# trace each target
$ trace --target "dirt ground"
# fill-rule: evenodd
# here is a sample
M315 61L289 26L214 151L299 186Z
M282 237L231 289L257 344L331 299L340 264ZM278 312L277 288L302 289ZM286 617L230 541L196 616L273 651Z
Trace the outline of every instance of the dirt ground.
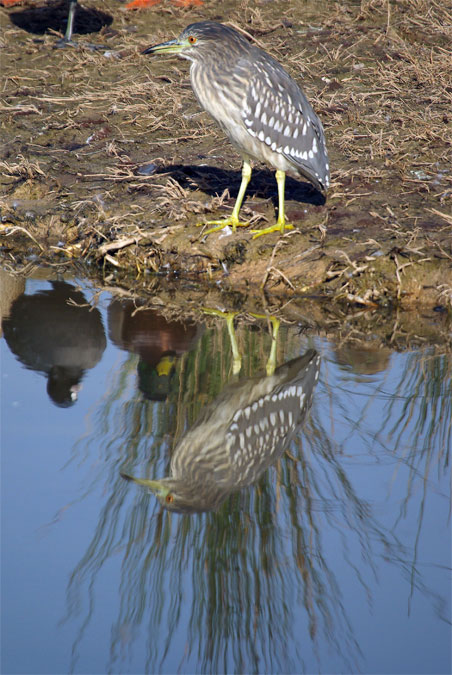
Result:
M333 2L293 0L205 0L203 7L181 9L168 0L149 10L129 11L117 0L84 0L76 22L76 36L81 48L54 49L57 29L64 32L66 6L52 0L29 3L0 11L2 26L1 46L0 263L8 270L23 271L44 263L56 270L76 270L135 293L152 290L158 278L200 297L203 293L258 294L264 289L267 297L320 299L361 310L404 308L451 316L452 306L452 4L443 0L372 0ZM244 227L227 237L222 232L205 236L202 222L230 214L240 182L241 159L208 115L200 110L189 85L188 62L175 58L142 56L143 47L175 37L188 23L206 19L227 22L247 32L248 36L278 59L301 84L325 126L333 179L325 205L307 184L289 177L287 184L287 217L297 227L280 237L277 233L254 239ZM256 165L241 215L258 228L274 222L277 192L273 169ZM83 46L88 42L105 46L95 51Z

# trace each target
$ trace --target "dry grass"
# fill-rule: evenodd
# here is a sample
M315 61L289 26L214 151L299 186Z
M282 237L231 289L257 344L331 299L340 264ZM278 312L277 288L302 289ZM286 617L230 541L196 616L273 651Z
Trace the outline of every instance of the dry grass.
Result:
M426 293L429 302L450 303L452 240L451 203L452 71L450 64L452 14L446 3L435 0L371 0L358 3L307 3L236 1L219 6L214 1L188 13L168 5L156 11L129 13L110 0L97 4L114 16L113 28L98 37L109 50L52 50L53 36L36 45L31 35L11 25L3 9L3 81L0 109L3 148L0 157L4 233L9 234L6 255L20 263L21 240L11 243L24 227L30 237L53 256L101 260L104 268L142 276L147 266L154 270L165 267L241 287L245 281L287 292L317 289L349 302L372 306L389 300L416 301ZM253 242L246 233L239 232L244 251L214 236L205 241L195 224L231 208L239 179L240 160L208 116L199 111L188 82L186 63L171 59L161 61L140 56L143 47L178 33L189 21L217 17L224 12L223 19L240 28L287 66L302 84L325 124L331 158L333 182L326 207L300 203L289 191L288 213L301 229L275 247L276 239ZM270 174L252 183L244 209L244 217L261 222L272 220L275 186ZM151 161L158 169L150 175L139 174L138 167ZM230 276L223 280L225 264Z

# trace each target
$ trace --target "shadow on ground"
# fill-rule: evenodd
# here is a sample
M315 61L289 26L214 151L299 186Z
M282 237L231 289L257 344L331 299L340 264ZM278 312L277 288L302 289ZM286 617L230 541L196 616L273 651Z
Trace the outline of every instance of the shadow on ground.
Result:
M154 175L163 174L169 175L180 184L182 188L190 190L198 189L210 196L214 196L226 189L231 190L231 196L235 199L239 190L241 179L241 172L208 166L173 164L161 169L157 168ZM263 199L270 199L276 209L278 203L277 188L274 171L267 169L257 169L252 172L252 177L246 193L247 198L257 197ZM323 206L326 201L324 196L315 188L308 183L293 179L288 176L286 180L286 199L316 206Z
M36 35L43 35L50 30L64 34L67 22L69 2L65 0L62 2L58 1L45 5L41 5L34 7L30 7L9 13L9 19L13 25L29 33ZM103 28L111 25L113 21L113 17L108 13L92 7L88 7L78 4L74 22L74 34L87 34L100 32Z
M66 268L83 263L124 285L148 285L152 274L167 275L247 293L252 288L283 295L309 294L362 307L452 308L451 126L450 11L443 2L401 0L391 3L368 0L334 3L323 0L296 3L237 0L207 2L200 8L180 9L165 1L149 11L126 12L117 0L97 0L79 8L76 21L77 33L102 32L106 50L71 49L58 54L48 30L65 31L68 4L44 0L14 11L1 7L4 85L0 105L0 262L17 270L33 262ZM140 55L143 47L177 35L187 24L206 19L232 23L245 29L251 38L278 59L301 84L324 125L332 171L327 201L303 181L286 179L286 216L295 229L254 239L252 229L262 229L276 222L277 190L274 172L256 165L239 217L252 227L208 234L198 225L230 215L241 182L240 160L221 131L199 107L190 86L187 63L176 58L149 59Z

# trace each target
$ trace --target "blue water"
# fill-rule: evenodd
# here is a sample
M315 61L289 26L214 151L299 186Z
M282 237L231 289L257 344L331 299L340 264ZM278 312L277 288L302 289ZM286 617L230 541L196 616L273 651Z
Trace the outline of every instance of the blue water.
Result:
M272 343L266 320L258 319L254 330L237 317L237 340L243 357L240 376L232 375L232 355L225 321L211 316L206 324L172 323L153 312L137 312L131 303L115 303L107 293L97 294L87 283L59 282L29 279L5 307L1 347L1 673L248 673L451 673L450 597L451 593L450 475L452 370L449 353L439 346L412 351L344 346L293 328L280 328L276 358L278 366L314 348L321 356L319 379L314 387L312 407L284 454L250 486L228 496L216 511L181 515L162 509L154 495L120 477L120 472L154 478L169 475L172 448L229 384L263 372ZM67 297L86 308L68 308Z

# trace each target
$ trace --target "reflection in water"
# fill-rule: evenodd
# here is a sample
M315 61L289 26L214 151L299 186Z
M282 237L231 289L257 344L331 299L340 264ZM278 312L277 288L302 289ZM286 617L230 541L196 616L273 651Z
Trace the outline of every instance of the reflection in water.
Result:
M391 349L382 347L381 344L374 344L360 343L356 344L348 342L344 345L338 346L335 352L336 358L336 362L340 365L353 371L354 373L364 375L372 375L387 370L391 353Z
M448 518L448 507L428 513L428 502L445 487L436 480L450 472L452 384L450 357L427 350L400 354L387 348L382 359L354 341L353 348L315 339L316 351L322 354L321 370L309 414L303 421L317 368L307 338L281 324L277 341L258 326L252 331L239 322L234 339L242 357L243 380L231 385L237 355L224 320L206 331L163 319L152 310L134 311L129 303L109 307L109 334L115 343L131 352L120 365L114 359L96 408L80 425L85 429L60 477L67 479L70 472L75 486L71 508L59 511L61 527L53 526L55 537L81 528L76 547L62 539L79 563L71 563L66 624L53 633L48 624L33 638L40 645L65 635L72 648L70 671L88 672L94 651L105 667L97 672L380 672L369 654L369 643L380 649L380 639L393 615L393 596L412 604L412 614L386 650L403 651L398 642L404 631L418 635L416 612L431 611L432 633L447 616L448 589L442 592L443 573L423 538ZM197 506L217 509L180 516L164 508L145 490L131 489L120 474L138 466L140 475L173 476L179 450L185 442L191 469L212 439L222 448L240 449L240 437L252 423L256 438L246 446L251 450L248 477L241 483L241 468L233 476L215 466L200 483ZM277 377L295 380L289 385L280 382L279 393L292 392L281 402L276 389L276 410L266 410L265 419L283 410L274 451L269 427L259 446L261 420L253 418L253 388L270 388ZM169 353L168 386L146 385L147 396L137 389L137 365L141 360L157 372ZM218 472L226 490L215 492L208 504L201 489ZM258 377L273 350L277 363L285 363L271 377ZM47 565L64 561L49 536ZM295 408L298 378L302 378L305 400ZM382 603L391 609L373 624L372 614ZM298 414L302 428L290 429L290 412ZM90 519L79 517L91 501Z
M25 279L21 277L12 276L0 268L0 338L2 334L2 321L8 317L12 304L17 297L24 293L25 289Z
M236 435L241 433L254 386L270 385L271 378L262 377L220 389L235 366L227 329L222 321L216 330L204 333L196 350L182 356L175 370L180 385L167 401L153 404L139 400L115 408L105 407L104 429L109 428L108 419L122 417L122 433L105 438L110 454L116 445L122 461L111 455L108 498L90 546L74 571L68 591L69 615L74 615L84 589L92 589L104 565L119 550L123 550L119 611L113 629L108 671L121 670L126 644L130 647L144 627L147 651L143 672L242 672L303 672L314 667L306 656L311 641L313 650L325 640L344 666L339 669L355 672L360 669L361 654L347 610L351 598L344 599L335 569L345 563L353 569L357 597L371 601L371 588L381 560L397 565L400 574L411 579L413 591L430 592L423 586L421 574L391 527L382 526L374 514L370 500L361 498L344 462L347 450L326 411L333 410L340 420L350 419L349 429L355 429L361 446L370 453L385 451L365 413L353 410L350 400L357 385L363 389L364 412L370 400L365 389L374 386L371 379L359 376L350 390L350 373L338 370L336 380L326 373L328 386L322 378L303 432L293 434L286 451L276 461L275 470L265 471L254 485L228 496L216 491L212 499L218 510L189 516L174 516L168 509L160 510L145 491L131 492L119 476L120 470L143 463L149 476L168 475L178 463L177 452L186 444L192 463L210 440L215 427L218 444L224 444L227 422L238 411ZM242 370L251 375L254 367L263 363L273 345L272 336L237 329L244 361ZM450 394L450 378L428 394L426 380L400 380L413 387L413 398L407 388L402 394L414 407L405 410L410 419L422 418L422 400L445 400L446 386ZM166 417L163 408L176 404L175 420L180 438L168 467L169 444L159 442ZM85 632L95 610L92 602L74 645L74 670ZM299 349L300 337L284 329L281 344L287 355ZM309 354L294 362L314 379L317 367ZM388 397L386 429L396 420ZM202 483L199 490L197 508L206 508ZM419 452L420 435L412 445L413 456ZM451 423L437 418L443 434ZM275 377L295 366L290 364L276 370ZM425 366L423 356L416 356L420 371ZM322 670L322 654L318 651L318 671ZM448 360L434 357L435 367ZM244 394L230 409L229 401ZM439 599L430 593L433 603L440 607ZM401 443L398 449L402 463L404 449ZM237 487L240 477L231 480Z
M12 304L8 316L2 323L5 339L10 349L26 367L45 374L48 380L47 392L52 402L61 407L68 407L76 401L81 381L86 370L91 369L99 362L106 346L106 340L100 312L88 305L83 293L70 284L63 281L52 281L50 290L40 291L32 295L22 294Z
M126 478L147 487L154 492L163 506L172 511L190 513L217 509L229 494L251 484L278 458L294 437L304 421L311 404L313 390L319 374L320 356L312 349L303 356L280 367L273 374L230 385L210 405L174 449L171 461L171 477L158 480L138 479L122 474Z
M199 328L194 324L176 320L167 321L156 309L146 309L138 307L131 301L121 301L115 300L110 303L108 311L109 337L115 345L122 349L138 354L140 358L137 368L138 376L138 385L141 392L152 401L162 401L167 398L175 372L175 363L177 358L193 347L200 334Z

